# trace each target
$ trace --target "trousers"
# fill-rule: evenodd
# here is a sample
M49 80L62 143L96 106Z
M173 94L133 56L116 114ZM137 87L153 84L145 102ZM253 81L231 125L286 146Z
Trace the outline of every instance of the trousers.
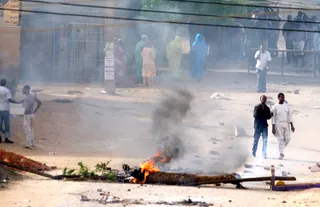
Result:
M265 93L267 89L266 88L266 77L267 73L266 69L263 70L257 69L257 91L260 92Z
M263 142L262 153L263 156L266 156L267 152L268 136L268 127L262 127L258 126L260 127L255 127L254 134L254 140L252 150L252 151L255 155L258 147L258 145L261 135L262 135Z
M293 42L292 40L287 38L286 40L285 38L286 48L288 50L292 50L293 48ZM289 63L292 61L293 57L293 52L286 52L287 60Z
M0 111L0 121L1 129L1 133L2 135L3 127L2 129L3 125L4 123L4 130L6 134L6 138L10 138L10 112L8 111Z
M35 147L34 132L34 127L35 115L31 114L33 115L24 115L24 119L23 126L26 138L26 147Z
M289 143L290 143L291 139L290 127L288 123L284 123L286 124L276 124L275 126L276 132L276 136L278 140L279 153L283 154L284 150Z

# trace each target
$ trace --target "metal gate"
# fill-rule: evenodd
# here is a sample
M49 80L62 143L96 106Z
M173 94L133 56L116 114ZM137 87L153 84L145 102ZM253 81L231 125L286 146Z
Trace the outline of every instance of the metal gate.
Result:
M44 81L52 80L52 77L55 58L55 47L59 47L56 45L54 40L56 39L58 34L52 29L48 29L43 31L41 30L38 31L39 28L32 27L26 23L23 28L29 28L25 31L21 32L20 60L20 66L22 74L22 78L27 80ZM47 28L54 28L54 25L48 25Z
M68 50L68 61L67 66L68 70L74 74L75 81L95 81L103 79L104 53L104 29L103 25L98 25L77 23L73 23L68 25L70 28L69 30L67 46Z

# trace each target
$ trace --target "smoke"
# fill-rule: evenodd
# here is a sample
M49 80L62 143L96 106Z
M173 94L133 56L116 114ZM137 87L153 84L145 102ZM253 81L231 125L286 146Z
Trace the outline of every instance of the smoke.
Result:
M159 149L164 155L164 157L172 157L171 161L160 167L162 171L171 171L187 173L212 174L221 173L229 173L237 171L246 162L248 155L246 144L240 139L228 140L216 139L208 136L208 131L212 131L219 137L232 136L233 131L226 127L221 130L208 129L201 121L207 120L206 114L200 114L200 121L192 120L190 122L197 122L199 126L192 126L184 124L184 121L191 119L189 115L193 107L192 102L194 98L191 92L185 89L173 89L166 95L164 99L155 110L153 114L153 122L152 131L158 143ZM212 149L212 142L218 142L217 146Z
M164 100L160 103L158 108L154 111L153 118L153 122L152 131L161 147L160 146L160 150L170 157L175 158L182 156L185 151L185 147L183 143L182 138L184 136L182 128L182 122L191 108L190 106L193 99L193 95L188 91L184 89L174 89L168 94Z

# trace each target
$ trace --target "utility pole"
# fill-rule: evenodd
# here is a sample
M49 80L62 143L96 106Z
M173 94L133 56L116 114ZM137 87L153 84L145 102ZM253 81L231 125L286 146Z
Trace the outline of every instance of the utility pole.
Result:
M106 41L105 47L104 72L104 79L105 91L109 94L115 94L115 88L116 90L115 83L115 65L113 48L114 48L113 38L114 38L116 33L115 31L115 27L113 26L115 23L114 19L106 19L105 22L105 27L104 31L105 37L105 43ZM108 6L117 6L115 5L117 1L107 1L106 4ZM114 10L107 10L107 16L112 17L114 16Z

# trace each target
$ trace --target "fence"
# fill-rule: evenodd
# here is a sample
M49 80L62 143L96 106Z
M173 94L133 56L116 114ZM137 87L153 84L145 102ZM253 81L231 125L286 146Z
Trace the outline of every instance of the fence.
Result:
M273 71L279 71L283 76L285 72L296 72L313 73L314 77L318 76L317 75L317 72L319 72L320 66L320 51L306 50L290 50L272 49L268 49L268 50L271 54L275 54L273 58L273 59L269 65L269 68ZM294 66L290 63L288 63L287 59L287 55L288 53L292 53L292 58L292 59L297 58L297 57L293 55L295 53L303 53L303 58L305 65L300 67L299 69L299 66ZM254 57L255 52L259 50L258 48L250 48L249 50L251 55L247 58L248 64L248 72L250 72L251 62Z

